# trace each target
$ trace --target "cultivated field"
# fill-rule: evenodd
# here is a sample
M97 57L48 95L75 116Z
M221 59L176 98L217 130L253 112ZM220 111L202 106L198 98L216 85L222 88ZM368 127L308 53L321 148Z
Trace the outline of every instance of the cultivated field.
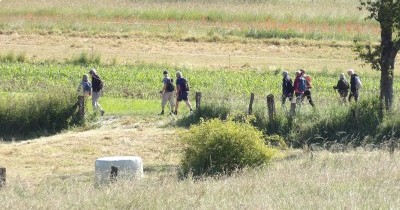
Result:
M368 13L357 10L358 0L277 0L261 1L223 0L219 1L203 0L108 0L88 1L26 0L20 1L0 0L0 117L11 118L17 115L11 111L17 107L26 117L42 108L28 101L29 97L68 94L75 91L82 75L88 72L89 68L95 67L105 82L105 92L100 101L106 112L105 117L91 116L85 124L54 133L34 133L30 136L43 135L39 138L19 140L1 136L0 147L0 166L7 167L7 186L0 189L0 206L6 209L205 209L348 209L396 209L400 207L399 191L400 167L398 148L390 154L387 143L373 145L369 143L392 139L397 144L400 133L400 107L396 96L393 112L378 119L373 102L366 103L378 95L380 73L361 65L352 49L354 40L377 43L380 33L378 24L364 19ZM228 107L236 112L247 112L250 93L255 93L254 112L266 116L265 96L271 93L275 95L278 125L283 126L267 132L277 131L290 143L302 138L301 142L320 142L300 148L285 150L268 165L257 169L248 169L228 177L180 180L177 174L184 145L180 140L187 128L177 127L178 121L187 118L188 109L182 104L179 116L157 116L160 110L159 93L163 69L168 69L172 76L179 69L190 82L192 100L195 92L202 92L204 105ZM143 158L145 175L141 181L122 182L100 187L94 187L94 161L101 156L136 155ZM288 69L292 77L298 68L304 68L313 78L313 96L317 106L316 110L305 104L296 118L289 123L285 107L280 106L281 72ZM361 97L364 110L339 105L338 94L331 88L336 84L339 74L350 68L354 68L364 82ZM367 126L352 133L346 127L356 123ZM400 90L399 77L396 70L394 87L395 97ZM29 107L17 106L19 98L24 98ZM330 140L340 144L336 147L325 147ZM357 122L347 118L357 111ZM288 133L281 133L287 126L293 129ZM363 145L354 148L353 141ZM395 69L400 68L398 59Z

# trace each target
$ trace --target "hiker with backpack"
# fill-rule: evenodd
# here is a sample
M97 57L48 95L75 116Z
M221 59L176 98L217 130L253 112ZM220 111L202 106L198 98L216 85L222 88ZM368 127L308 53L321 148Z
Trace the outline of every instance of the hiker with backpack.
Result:
M355 74L353 69L349 69L348 71L348 75L351 77L350 80L350 88L349 101L349 103L354 96L354 100L357 102L359 97L359 90L362 86L361 80L357 74Z
M176 80L176 89L177 97L174 114L177 115L177 113L179 106L179 102L183 100L186 104L192 114L193 110L188 98L189 92L189 85L187 80L185 79L180 71L177 71L176 74L177 79Z
M306 82L304 78L302 77L302 73L299 71L296 72L296 77L294 83L294 91L296 98L296 102L299 106L301 103L301 102L304 92L306 89Z
M293 92L294 92L292 79L290 77L287 71L283 71L282 76L283 76L282 83L282 107L284 107L287 97L288 99L289 97L289 101L292 101L293 97Z
M303 94L302 97L301 101L303 101L306 96L308 100L310 104L310 105L314 107L314 105L311 94L312 83L311 82L311 76L307 74L305 74L305 70L301 69L300 68L301 76L302 77L304 78L306 82L306 86Z
M78 95L78 96L82 96L87 97L91 95L92 93L92 86L88 79L88 75L84 74L82 77L82 81L79 83L77 91Z
M161 105L162 109L161 113L158 115L163 115L164 113L164 109L167 102L168 101L169 101L170 107L170 112L172 113L174 110L174 94L175 88L173 83L173 79L172 79L168 76L168 72L165 70L164 69L163 74L164 77L162 81L163 83L163 88L160 92L162 99Z
M339 94L342 99L342 100L345 104L347 102L346 98L347 98L349 90L349 84L345 77L344 73L342 73L339 75L339 79L338 82L336 86L333 86L334 89L338 91Z
M93 110L96 111L99 109L100 109L100 114L103 116L105 112L100 105L100 104L98 101L102 93L103 87L103 82L98 75L96 70L94 68L90 70L89 73L91 75L92 83L92 102Z

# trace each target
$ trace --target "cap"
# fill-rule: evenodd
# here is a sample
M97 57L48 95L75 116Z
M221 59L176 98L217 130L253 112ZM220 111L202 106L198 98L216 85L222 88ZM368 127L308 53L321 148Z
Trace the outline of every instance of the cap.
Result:
M164 75L169 73L165 70L163 72Z

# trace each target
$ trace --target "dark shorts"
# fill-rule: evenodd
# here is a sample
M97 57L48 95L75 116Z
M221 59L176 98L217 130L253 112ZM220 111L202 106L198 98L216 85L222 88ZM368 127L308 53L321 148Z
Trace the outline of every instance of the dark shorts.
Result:
M178 94L177 101L183 101L181 100L185 101L188 101L188 92L186 91L182 91Z

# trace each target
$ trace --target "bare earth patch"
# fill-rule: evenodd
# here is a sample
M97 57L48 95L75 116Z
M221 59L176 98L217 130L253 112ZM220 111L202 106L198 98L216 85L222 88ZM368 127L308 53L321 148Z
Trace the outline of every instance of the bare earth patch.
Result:
M171 128L164 128L164 126L130 117L123 117L119 118L109 117L101 120L99 128L86 131L70 131L57 135L21 142L11 142L13 143L0 142L0 165L7 167L7 175L12 179L16 179L25 180L30 182L37 183L46 178L53 177L65 177L76 176L94 173L94 163L97 158L108 156L138 156L142 158L145 168L161 166L176 165L179 163L179 153L180 147L176 137L176 130Z
M26 35L13 34L0 34L0 45L3 53L12 52L16 54L24 53L29 59L41 61L46 60L63 61L79 55L83 52L96 54L101 56L102 61L111 63L114 59L117 63L132 63L139 62L164 63L181 66L208 67L217 67L237 69L245 66L255 68L264 68L273 69L280 67L291 69L305 68L317 71L325 68L332 69L345 69L358 67L360 62L354 60L355 54L351 51L350 47L332 47L327 45L311 44L308 46L290 44L288 41L282 40L275 44L269 42L258 40L251 40L247 42L236 41L230 42L189 42L165 38L148 37L142 36L124 38L118 37L86 37L59 35L40 35L36 34Z

